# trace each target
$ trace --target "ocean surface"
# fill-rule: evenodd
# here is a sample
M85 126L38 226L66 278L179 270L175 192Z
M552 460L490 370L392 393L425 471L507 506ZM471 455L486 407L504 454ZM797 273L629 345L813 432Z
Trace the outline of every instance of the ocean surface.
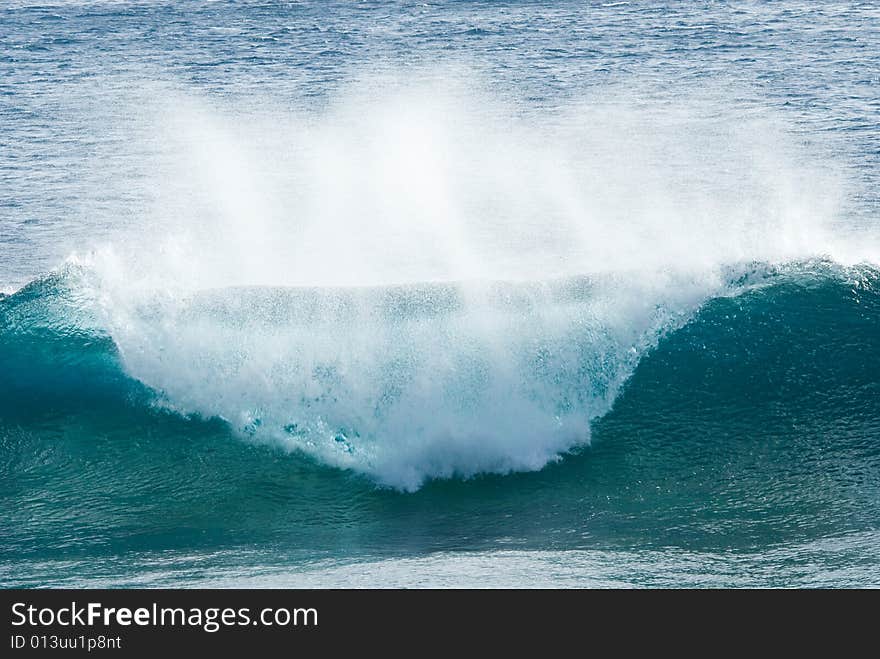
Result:
M5 1L0 8L0 586L411 587L880 587L880 7L870 2L216 2Z

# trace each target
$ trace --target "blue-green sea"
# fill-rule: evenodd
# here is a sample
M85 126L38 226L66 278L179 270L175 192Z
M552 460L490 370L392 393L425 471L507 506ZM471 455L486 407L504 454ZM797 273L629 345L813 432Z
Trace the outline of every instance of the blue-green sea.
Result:
M0 7L0 587L879 587L880 565L880 11L870 2L412 2L9 0Z

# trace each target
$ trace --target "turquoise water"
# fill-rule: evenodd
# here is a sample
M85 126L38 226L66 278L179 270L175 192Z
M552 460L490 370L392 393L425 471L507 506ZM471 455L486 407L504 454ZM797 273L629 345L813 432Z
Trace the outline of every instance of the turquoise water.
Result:
M877 586L880 567L880 280L877 219L880 17L870 4L717 3L685 8L661 3L43 3L16 2L0 12L0 436L0 579L3 586L624 586Z

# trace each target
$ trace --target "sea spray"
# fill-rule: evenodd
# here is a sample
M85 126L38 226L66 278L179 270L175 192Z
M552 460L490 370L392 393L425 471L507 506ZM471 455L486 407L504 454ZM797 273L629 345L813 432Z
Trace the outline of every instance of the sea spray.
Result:
M157 203L123 240L108 244L83 259L97 278L95 292L102 324L113 338L127 372L159 393L165 404L181 413L221 418L244 437L274 442L395 487L414 490L427 478L537 469L590 439L590 422L606 413L642 355L664 334L686 322L705 300L732 291L729 272L831 252L839 242L829 238L839 180L807 167L776 119L764 115L744 120L712 93L658 106L625 97L603 102L577 102L544 116L524 113L475 84L441 83L429 76L422 82L368 78L352 85L320 112L242 109L168 88L156 103L155 133L161 147L149 177Z

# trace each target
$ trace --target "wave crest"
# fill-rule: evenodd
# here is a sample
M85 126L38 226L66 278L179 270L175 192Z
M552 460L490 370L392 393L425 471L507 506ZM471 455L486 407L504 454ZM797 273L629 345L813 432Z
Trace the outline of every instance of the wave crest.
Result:
M669 333L690 321L704 302L705 280L665 280L573 279L527 284L458 285L452 284L352 289L234 288L136 301L110 309L93 288L92 272L77 270L36 283L1 301L3 384L13 407L38 390L41 404L94 405L132 397L188 415L222 419L240 436L303 452L325 463L367 474L380 483L411 491L430 478L537 469L590 440L590 423L607 412L643 356ZM877 272L870 268L848 269L819 262L781 270L762 265L727 273L709 298L745 292L779 291L763 301L760 313L768 313L786 287L808 291L825 286L825 305L844 304L857 291L865 314L877 306ZM712 305L709 316L700 311L696 340L709 343L723 336L725 322ZM663 374L672 388L689 371L685 363L671 363ZM719 363L745 356L718 355Z

